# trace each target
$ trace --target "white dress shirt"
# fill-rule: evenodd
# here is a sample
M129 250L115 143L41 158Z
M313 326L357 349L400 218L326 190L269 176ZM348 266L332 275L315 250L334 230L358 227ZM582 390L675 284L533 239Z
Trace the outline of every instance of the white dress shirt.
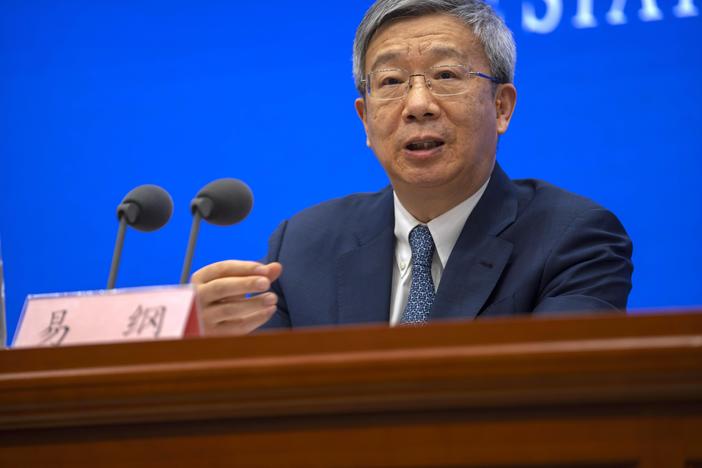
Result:
M394 193L394 205L395 225L394 232L396 240L395 259L393 266L393 273L390 312L390 325L397 325L400 321L407 303L412 278L411 267L411 248L409 244L409 233L416 226L422 223L412 216L404 207ZM436 291L439 285L443 271L456 242L468 218L484 193L489 181L489 178L478 191L455 207L426 224L432 236L436 247L432 262L432 277Z

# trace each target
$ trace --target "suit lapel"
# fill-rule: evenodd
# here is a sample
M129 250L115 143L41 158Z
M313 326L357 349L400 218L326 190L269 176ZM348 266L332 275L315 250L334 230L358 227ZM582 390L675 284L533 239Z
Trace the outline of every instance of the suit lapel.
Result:
M355 223L359 228L353 234L356 240L356 247L340 256L337 260L338 323L342 324L349 323L388 322L389 317L391 286L394 257L394 213L392 189L386 189L382 196L376 201L376 205L364 212L364 218Z
M483 196L467 221L456 243L443 272L431 315L432 319L463 317L475 317L488 299L509 260L514 244L496 237L516 219L518 203L510 180L496 163L491 179Z

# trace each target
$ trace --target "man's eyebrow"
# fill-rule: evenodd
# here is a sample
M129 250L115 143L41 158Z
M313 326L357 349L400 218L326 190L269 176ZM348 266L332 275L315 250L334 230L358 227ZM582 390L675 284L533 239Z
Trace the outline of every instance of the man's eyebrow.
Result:
M462 62L461 64L467 60L466 55L454 47L440 44L429 46L426 50L423 50L423 55L429 55L439 59L447 58L456 59ZM375 70L380 66L385 64L394 62L406 57L406 55L396 50L389 50L378 55L370 66L370 70Z
M403 54L398 51L386 51L377 56L374 61L370 66L370 70L375 70L381 65L395 61L403 57Z

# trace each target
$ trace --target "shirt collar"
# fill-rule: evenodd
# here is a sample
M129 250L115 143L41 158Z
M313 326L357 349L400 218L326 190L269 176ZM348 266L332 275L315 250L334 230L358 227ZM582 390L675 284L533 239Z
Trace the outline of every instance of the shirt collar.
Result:
M458 205L426 224L430 231L436 247L436 251L442 266L445 266L456 242L467 220L485 191L490 179L488 179L479 190ZM393 192L394 200L395 226L394 232L396 239L396 261L400 262L404 258L411 257L411 249L409 243L409 233L416 226L422 223L415 218L407 211L398 198L395 192Z

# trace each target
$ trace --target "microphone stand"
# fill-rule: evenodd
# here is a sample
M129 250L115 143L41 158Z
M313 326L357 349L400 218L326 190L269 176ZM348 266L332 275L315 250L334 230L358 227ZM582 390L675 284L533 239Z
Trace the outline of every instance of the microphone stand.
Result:
M113 289L115 285L121 257L127 226L127 221L124 216L120 216L120 219L118 231L112 258L112 261L107 284L107 289Z
M180 279L180 284L186 284L189 277L197 239L199 233L199 229L202 216L199 209L195 208L193 211L193 219L187 248L183 266Z
M6 319L5 296L4 282L3 269L3 264L1 244L0 245L0 351L6 347L7 331Z
M119 222L118 232L113 253L112 262L106 289L113 289L116 282L127 226L131 226L138 230L146 232L157 230L167 223L172 213L173 203L169 194L159 186L151 185L142 185L130 191L117 208L117 215Z

